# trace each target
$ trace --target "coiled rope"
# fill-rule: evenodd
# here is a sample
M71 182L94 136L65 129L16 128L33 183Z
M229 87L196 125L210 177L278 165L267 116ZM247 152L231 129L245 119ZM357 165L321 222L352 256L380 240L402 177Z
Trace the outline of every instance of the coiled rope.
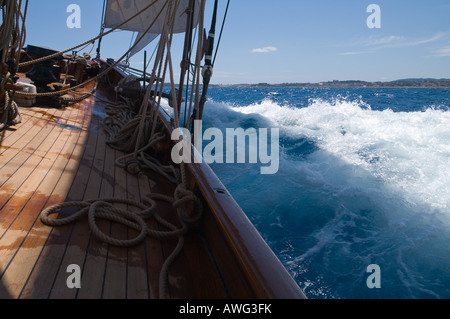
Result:
M4 106L2 110L0 110L0 131L4 130L6 128L11 125L15 125L21 122L22 121L22 117L19 111L17 103L13 101L12 96L13 93L6 91L4 94Z
M48 226L55 227L71 224L75 222L84 216L88 214L88 221L92 234L101 241L108 244L119 247L132 247L140 244L145 240L147 236L161 240L178 239L176 247L162 265L159 277L159 297L163 299L169 298L168 285L167 278L168 270L182 250L184 243L184 234L188 231L189 225L198 221L202 214L202 207L200 201L191 193L187 194L182 190L177 188L174 199L168 196L157 194L149 194L140 202L125 199L109 198L61 203L47 208L41 212L40 219L42 223ZM101 231L97 224L97 219L102 219L118 223L133 229L139 231L139 235L131 239L117 239ZM158 199L172 203L174 208L178 210L178 219L181 225L179 228L158 215L156 211L156 203L154 199ZM198 214L194 216L188 215L183 207L189 201L195 201L199 207ZM64 209L74 207L80 208L77 212L71 214L67 217L50 218L51 215L59 213ZM167 232L148 228L147 221L152 218L159 224L169 229ZM128 209L124 210L113 206L115 204L125 204L138 209L138 211L133 212Z
M45 209L41 214L41 222L52 227L74 222L86 214L93 234L97 238L109 244L123 247L127 247L139 244L148 236L163 240L174 239L178 240L176 247L166 259L161 268L159 279L159 298L169 298L168 287L168 270L182 250L184 245L184 236L192 224L198 222L203 215L203 206L201 201L187 185L186 169L185 164L181 163L178 170L170 166L161 165L158 161L149 155L151 149L160 141L165 139L165 135L158 130L158 112L162 95L162 88L167 68L170 72L171 81L173 85L173 74L170 49L173 27L179 1L167 1L168 7L166 19L150 83L156 82L155 91L159 83L159 93L154 95L153 103L149 102L152 85L149 85L141 104L140 110L137 114L131 110L131 101L124 98L125 102L116 106L108 106L109 116L104 123L105 130L110 134L109 146L131 153L117 160L116 164L123 167L129 159L142 161L144 166L157 171L177 185L174 192L173 197L161 194L147 194L140 203L123 199L100 199L77 202L62 203ZM119 223L139 231L139 236L129 240L120 240L103 233L98 227L96 221L99 218ZM178 227L164 219L157 213L155 200L165 201L172 204L173 209L177 211ZM62 208L79 207L78 211L69 217L53 219L48 216L61 212ZM160 231L149 229L146 222L151 218L155 219L159 225L166 227L169 231ZM132 212L114 207L116 203L130 205L139 211ZM203 20L205 1L202 1L200 21ZM179 128L179 113L175 112L175 123ZM164 63L164 53L167 49L167 55ZM148 111L149 105L154 106ZM149 136L145 132L151 132Z
M19 55L14 54L18 48L20 52L20 49L25 41L26 32L25 31L25 22L26 12L28 5L28 1L25 3L25 15L20 11L22 0L19 4L16 0L8 0L3 2L1 9L2 11L2 23L0 26L0 50L1 54L0 59L2 71L0 75L0 95L3 101L0 102L0 132L11 125L15 125L21 122L22 118L17 105L13 100L14 91L8 89L13 83L11 76L11 72L14 74L17 69L13 69L11 62L14 64L14 60L18 60ZM20 22L22 19L22 25Z

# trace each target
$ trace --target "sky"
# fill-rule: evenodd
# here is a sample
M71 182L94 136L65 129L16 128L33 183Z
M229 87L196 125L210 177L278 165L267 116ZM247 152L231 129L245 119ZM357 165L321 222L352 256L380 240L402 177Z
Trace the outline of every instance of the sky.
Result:
M231 0L230 7L216 61L212 82L218 84L320 82L339 80L387 81L408 78L450 78L450 0L239 0ZM27 44L49 47L56 50L66 49L94 37L99 34L103 0L30 0L27 18ZM118 58L129 49L133 33L125 31L118 31L105 38L102 43L102 58ZM68 28L67 19L71 13L66 10L70 4L78 4L81 10L81 28ZM141 69L143 64L142 51L130 60L132 66ZM220 29L227 0L219 0L219 14L218 29ZM379 16L376 11L368 11L368 6L376 3L379 9ZM146 47L149 57L153 51L154 43ZM372 22L379 22L378 28L370 28ZM212 8L213 1L209 0L207 7ZM206 25L210 23L210 14L208 14Z

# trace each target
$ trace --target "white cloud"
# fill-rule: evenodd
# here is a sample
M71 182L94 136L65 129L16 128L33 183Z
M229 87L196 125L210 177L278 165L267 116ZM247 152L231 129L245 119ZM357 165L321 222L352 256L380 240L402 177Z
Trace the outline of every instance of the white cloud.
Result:
M272 46L268 46L268 47L253 49L252 52L255 53L265 53L274 52L278 50L277 48Z
M432 37L424 39L413 41L408 43L409 46L413 46L420 45L437 41L438 40L439 40L447 34L442 32L437 34Z
M367 39L356 41L351 45L352 49L347 44L348 51L335 53L340 56L353 56L365 54L371 54L376 53L382 50L397 48L406 48L423 46L427 44L436 43L439 41L446 40L450 34L450 32L440 32L427 37L417 38L410 38L402 36L392 35L381 37L370 37ZM446 41L440 49L436 48L432 51L434 53L428 57L445 57L450 56L450 45L444 45L448 42Z
M440 49L435 52L437 53L433 56L435 56L443 57L450 56L450 46L446 46L446 47Z
M359 55L364 54L369 54L374 52L372 51L349 51L351 52L346 52L338 53L338 55L345 56Z
M387 48L406 47L417 46L438 41L439 40L446 36L446 33L441 32L427 38L417 39L410 39L400 36L395 36L393 35L386 37L375 39L370 39L366 44L366 46L374 46L380 48Z
M373 38L369 40L366 44L366 46L370 46L385 45L391 43L400 41L404 39L405 38L398 36L392 35L385 37L376 39Z

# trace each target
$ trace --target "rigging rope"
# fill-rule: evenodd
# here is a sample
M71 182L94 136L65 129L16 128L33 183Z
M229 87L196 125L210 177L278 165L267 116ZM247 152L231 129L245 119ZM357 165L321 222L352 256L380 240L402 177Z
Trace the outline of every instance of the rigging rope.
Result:
M0 131L4 130L6 127L20 123L22 118L17 105L13 100L14 92L11 88L15 86L12 77L17 72L17 66L20 56L20 49L25 41L26 34L25 29L25 24L26 12L28 5L28 0L25 5L25 15L21 11L21 0L19 4L16 0L7 0L3 2L2 11L3 22L0 26L0 50L1 54L0 69L1 69L0 76ZM17 49L19 49L19 53L15 54ZM19 23L22 19L22 24Z
M58 95L62 95L62 93L66 93L74 89L83 87L85 85L102 77L111 71L115 67L124 59L125 59L128 54L132 50L138 45L153 26L157 20L164 10L167 4L167 2L163 6L154 20L147 29L142 35L128 51L121 57L106 69L97 75L89 79L82 83L70 88L68 88L53 92L39 93L27 93L19 91L15 93L21 96L46 97ZM55 54L43 58L55 57L61 54ZM76 48L91 42L91 41L83 43L82 45L73 48ZM29 62L34 62L38 60L29 61ZM140 12L146 11L145 9ZM153 4L158 1L156 1L151 4ZM105 36L108 32L104 34ZM149 8L150 6L145 7ZM66 52L70 50L64 51Z
M24 67L47 60L51 59L65 53L69 52L93 42L115 31L141 14L146 11L156 3L159 1L155 0L155 1L146 6L146 7L118 25L105 33L101 33L97 36L79 45L73 47L69 49L57 52L53 54L37 59L30 61L24 62L19 64L20 67ZM148 32L158 18L159 14L155 19L151 25L144 34L148 33ZM166 7L166 3L161 11ZM131 49L126 53L131 52Z
M138 41L119 60L95 77L75 87L59 91L58 94L71 91L101 77L118 65L139 42L150 29L167 5L166 22L161 36L148 86L142 101L137 103L128 98L122 97L119 103L106 105L107 117L104 121L104 130L109 135L108 146L127 154L116 160L116 165L128 169L129 164L138 164L137 174L142 169L151 169L176 185L173 196L152 193L147 195L139 202L126 199L108 198L62 203L46 208L41 214L41 221L48 226L59 226L74 222L86 214L93 236L106 243L121 247L128 247L140 244L148 237L156 238L160 240L177 240L176 247L166 259L162 265L159 277L159 298L169 298L168 279L168 270L184 247L184 236L192 224L200 220L203 214L202 202L187 185L186 165L182 162L177 169L171 165L164 165L153 155L158 153L157 144L166 139L159 117L164 84L167 70L170 78L174 114L173 123L176 128L180 128L180 104L175 87L171 49L175 16L180 1L167 1L151 25ZM189 102L189 115L194 110L199 115L201 62L204 52L204 30L203 23L206 0L201 0L199 12L199 20L196 61L194 65L192 87ZM118 223L136 230L139 234L134 238L123 240L112 237L101 230L97 223L98 218ZM171 203L177 217L177 226L162 217L157 211L157 200ZM148 223L153 218L157 223L168 230L163 231L149 228ZM78 207L77 212L65 217L64 209ZM132 209L119 209L116 204L127 205ZM208 59L209 65L214 64L215 56L212 62L210 53ZM123 85L130 79L124 78L119 85ZM60 213L57 218L49 218L55 213ZM79 46L70 49L66 52L91 42L91 40ZM72 98L73 102L79 98ZM141 12L153 5L156 1Z
M215 63L219 49L223 33L227 17L229 9L230 1L232 0L228 0L227 3L221 28L218 40L214 57L212 63L213 67L215 64Z
M13 93L6 91L4 94L4 106L0 113L0 131L11 125L15 125L20 123L22 121L22 117L19 111L18 106L16 102L14 102L12 97L14 93Z
M104 21L106 10L106 0L103 0L103 4L101 22L100 31L100 35L103 35L105 27L104 26ZM103 36L99 38L99 40L96 52L97 54L96 59L98 60L100 59L101 45L102 40Z
M141 162L143 167L154 170L177 185L172 196L160 194L148 194L141 203L122 199L100 199L77 202L62 203L48 208L41 213L41 221L50 226L57 226L75 221L79 218L87 214L90 227L95 237L112 245L127 247L141 243L148 236L163 240L168 239L178 239L176 247L162 265L159 278L159 298L168 298L168 270L182 250L184 245L184 236L191 225L199 220L203 214L202 202L187 185L186 166L182 162L177 170L171 165L164 166L156 159L150 155L152 149L155 154L155 146L158 142L167 139L161 131L162 126L157 114L161 104L166 73L168 68L171 83L175 114L174 122L176 127L180 127L180 115L178 111L176 91L174 85L174 76L171 55L171 48L173 33L173 27L179 1L169 1L166 19L148 88L137 113L133 111L133 102L127 99L115 106L109 105L107 109L109 117L105 119L104 124L105 131L109 133L110 139L107 144L128 154L116 160L117 165L123 167L129 162L134 160ZM95 222L98 218L120 223L137 230L139 234L136 238L128 240L119 240L111 237L100 230ZM171 204L177 213L178 227L164 219L156 212L156 200L166 201ZM196 103L198 103L200 64L203 48L201 41L204 37L199 37L199 41L196 64L197 86ZM50 215L57 213L67 207L79 207L78 212L66 218L49 219ZM158 231L149 229L146 222L149 218L154 218L158 224L166 227L169 231ZM132 212L114 207L117 203L130 205L139 211ZM200 19L200 25L203 26L205 0L201 0ZM152 83L155 83L154 93L150 101Z

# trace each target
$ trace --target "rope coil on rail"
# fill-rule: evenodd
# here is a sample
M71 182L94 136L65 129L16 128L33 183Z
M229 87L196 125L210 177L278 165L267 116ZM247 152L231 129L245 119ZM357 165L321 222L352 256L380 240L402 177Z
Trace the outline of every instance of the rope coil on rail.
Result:
M0 92L2 92L4 96L3 106L0 110L0 131L4 129L10 125L15 125L21 122L22 118L17 103L13 100L12 96L14 95L14 91L9 91L5 89L7 83L12 84L11 76L9 72L7 72L0 84Z
M5 98L4 106L2 110L0 110L0 131L4 129L8 126L11 125L15 125L21 122L22 121L22 117L19 111L17 103L13 101L11 97L9 92L5 92L4 96Z
M152 130L153 123L153 119L151 115L146 115L145 121L141 124L142 116L136 114L133 110L133 105L129 99L125 99L116 105L109 105L105 108L108 115L104 120L104 130L109 134L109 138L106 143L111 147L116 150L126 153L126 155L119 157L116 161L116 165L123 168L127 168L128 163L133 162L139 166L136 170L136 174L143 169L149 169L158 173L174 184L180 183L180 172L172 165L165 165L153 156L149 155L149 151L156 146L157 143L163 141L166 137L164 133L157 131L151 136L149 135ZM143 131L143 138L139 139L139 131ZM135 153L131 153L136 149L136 145L138 145L138 149Z

